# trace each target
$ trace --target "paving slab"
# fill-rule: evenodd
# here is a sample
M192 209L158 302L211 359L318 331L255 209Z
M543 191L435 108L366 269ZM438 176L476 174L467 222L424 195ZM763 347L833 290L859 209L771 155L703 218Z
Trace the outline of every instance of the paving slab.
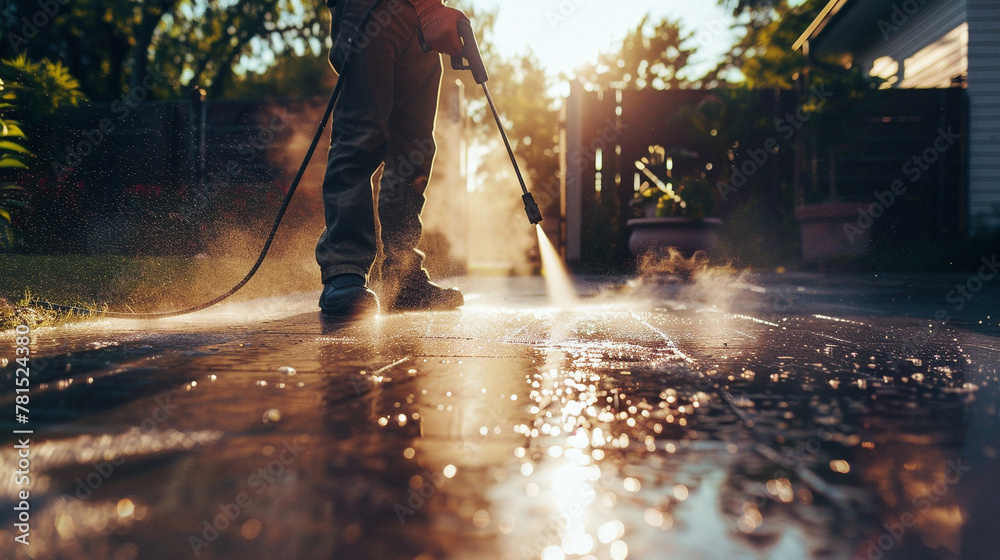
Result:
M993 541L1000 521L998 398L1000 359L998 291L990 285L959 311L945 297L962 275L894 278L799 275L715 276L684 283L670 278L629 283L597 278L578 281L579 302L553 308L541 278L455 278L469 299L465 308L450 312L392 314L354 323L325 322L315 310L316 293L228 304L185 317L156 321L107 320L33 331L29 423L14 423L14 354L6 357L0 461L4 474L19 469L14 430L30 428L30 486L6 475L0 482L0 556L5 558L126 559L665 559L996 559ZM30 547L15 543L18 492L30 487ZM953 313L946 322L932 320L941 307Z

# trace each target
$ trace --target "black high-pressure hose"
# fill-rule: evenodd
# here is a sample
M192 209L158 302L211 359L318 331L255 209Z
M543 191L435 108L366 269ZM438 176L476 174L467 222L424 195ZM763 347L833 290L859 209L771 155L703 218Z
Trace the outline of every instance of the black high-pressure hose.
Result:
M185 309L160 312L104 312L73 306L55 304L42 300L32 300L31 304L41 308L85 315L96 314L116 318L165 318L188 314L208 308L230 297L247 284L256 273L264 261L282 220L320 140L339 97L343 82L343 71L338 80L325 111L307 152L278 211L269 234L256 261L244 277L227 292L208 301ZM358 28L359 33L370 15L382 0L376 0L364 14ZM357 36L350 44L357 44ZM344 64L350 64L350 58Z
M162 312L95 312L109 317L120 318L164 318L182 315L202 310L227 299L247 284L261 266L276 235L278 228L316 148L340 94L344 79L339 79L305 157L302 162L279 209L268 237L256 261L247 274L227 292L213 299L192 307L179 310ZM541 213L532 196L527 189L499 115L487 85L488 77L470 21L459 21L458 32L463 44L462 55L452 57L452 67L457 70L471 70L476 82L482 86L520 184L525 211L531 224L538 224L542 219ZM74 306L59 305L35 299L32 304L45 309L83 314L94 314L91 310ZM375 0L363 15L357 31L349 44L358 45L358 35L365 27L365 23L382 0ZM344 65L350 64L350 56Z
M287 210L311 158L318 144L339 95L343 79L339 79L311 144L295 176L274 220L271 230L256 261L248 272L238 283L225 293L210 300L191 307L179 310L159 312L128 312L94 311L80 307L55 304L42 300L32 300L32 304L38 307L51 310L75 313L84 315L95 314L116 318L165 318L187 314L202 310L218 303L230 297L247 284L256 273L264 261L277 232L284 215Z

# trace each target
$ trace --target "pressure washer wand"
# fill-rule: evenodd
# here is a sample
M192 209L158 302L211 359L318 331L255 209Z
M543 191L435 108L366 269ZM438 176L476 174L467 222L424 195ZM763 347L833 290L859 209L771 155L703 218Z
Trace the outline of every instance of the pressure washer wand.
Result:
M542 221L542 216L537 204L534 200L532 194L528 191L497 109L486 82L489 78L488 73L485 67L471 23L467 19L458 22L458 31L463 43L463 49L460 56L453 56L451 60L452 68L456 70L471 70L475 81L482 86L487 100L500 132L510 159L521 187L525 211L531 224L537 224Z

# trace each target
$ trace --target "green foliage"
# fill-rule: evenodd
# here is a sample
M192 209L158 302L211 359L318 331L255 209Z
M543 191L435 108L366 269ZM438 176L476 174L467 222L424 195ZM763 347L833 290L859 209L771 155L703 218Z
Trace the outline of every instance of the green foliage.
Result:
M493 35L497 11L478 11L460 3L456 3L472 19L484 62L490 74L489 88L497 105L512 145L536 199L545 215L550 216L558 212L559 180L558 142L559 128L557 104L552 88L553 82L546 74L536 56L530 52L510 58L502 57L496 49ZM481 87L475 83L470 72L452 70L446 62L443 79L444 83L462 81L474 132L484 143L497 143L497 149L503 150L495 123Z
M774 8L782 0L719 0L719 5L732 9L734 15L738 16L747 13L752 15L766 12Z
M661 197L660 201L664 208L657 207L657 216L681 216L700 219L714 215L715 211L715 199L713 194L714 190L712 186L704 177L696 176L684 176L678 180L675 190L680 200L672 199L668 201Z
M692 155L682 151L668 153L661 145L649 146L649 154L635 164L650 179L643 183L630 204L634 217L689 217L695 219L701 219L715 215L715 205L714 188L704 175L686 175L674 180L672 173L672 162L674 157Z
M0 120L0 155L0 170L22 169L26 169L25 159L32 156L31 152L20 143L26 138L18 124L14 121Z
M183 0L172 10L164 15L154 34L150 49L153 61L161 71L169 77L173 95L180 95L192 85L197 84L208 88L209 97L220 97L232 81L248 72L262 72L283 57L298 57L310 53L315 57L322 55L329 45L327 20L328 12L322 3L297 0L262 0L255 2L234 2L223 0Z
M80 84L70 73L67 67L60 62L53 62L47 59L33 61L23 53L15 58L0 60L0 79L7 83L11 94L16 95L17 104L8 109L21 125L30 140L29 144L39 157L33 161L39 165L53 159L54 144L50 140L59 128L68 109L78 106L87 100L80 90Z
M840 84L862 90L870 89L871 79L864 76L856 69L846 69L835 60L810 61L801 50L793 49L793 45L826 4L828 0L806 0L792 7L788 0L776 0L748 9L753 16L746 24L747 33L731 48L713 74L710 85L719 85L727 81L741 82L744 86L754 89L774 88L792 89L803 74L808 74L810 85L827 84L831 85Z
M11 83L10 88L18 94L19 104L22 115L50 119L57 118L66 108L79 106L87 98L80 90L80 83L60 61L54 62L48 59L37 61L31 60L23 53L14 58L0 61L0 78Z
M152 65L165 77L145 97L183 97L194 84L207 87L211 97L219 97L234 76L256 68L264 69L286 52L304 53L307 49L317 54L327 45L326 10L322 3L300 0L260 0L252 2L227 0L75 0L68 5L58 4L59 10L32 38L21 37L22 17L29 18L39 10L37 0L9 0L7 12L0 20L0 32L6 40L0 42L0 56L8 58L23 52L32 60L50 59L63 61L71 74L79 79L81 92L98 101L110 101L139 90Z
M331 67L328 56L325 52L318 55L308 52L300 56L290 52L278 58L272 66L262 73L254 71L248 72L243 76L236 76L233 80L226 83L222 96L229 99L317 96L329 96L336 84L336 76Z
M12 211L27 208L27 191L19 184L11 178L12 173L28 168L25 161L33 155L22 143L26 138L18 123L4 118L6 111L15 109L16 93L5 88L3 80L0 80L0 249L7 250L14 247L16 239L13 223Z
M18 240L13 229L13 211L27 210L30 193L25 183L28 178L51 172L46 163L51 161L58 143L53 141L68 109L78 106L87 99L79 89L79 84L64 64L46 59L33 61L23 54L0 61L0 83L6 84L0 107L3 117L0 133L0 248L11 249Z
M690 57L694 54L696 48L686 46L692 34L683 34L679 22L664 20L654 25L647 15L624 38L619 49L598 55L597 63L580 69L577 73L581 81L606 89L612 88L625 89L673 89L691 86L694 80L683 71Z
M110 2L95 0L75 0L67 5L55 4L58 10L45 25L39 26L34 37L22 36L21 18L30 18L40 10L38 2L31 0L12 0L9 4L8 18L1 23L3 34L9 39L0 46L0 54L5 58L12 58L19 53L25 54L32 60L50 59L63 61L72 75L80 79L82 91L94 99L107 100L118 96L123 90L127 76L126 63L132 57L136 42L136 24L145 21L145 15L159 7L164 2L149 2L142 0L122 0Z
M27 192L20 186L13 183L0 183L0 250L8 250L14 247L17 240L16 233L13 226L12 211L16 209L22 209L26 208L25 194Z
M868 92L879 87L883 80L864 75L859 67L847 68L834 59L810 60L799 50L793 49L793 45L826 4L828 0L807 0L794 6L787 0L778 0L769 5L750 10L753 19L747 26L747 32L731 50L714 72L709 84L717 86L735 78L747 92L769 90L798 90L799 94L797 110L806 117L794 134L794 148L799 154L812 153L826 154L842 149L852 135L850 116L862 110L871 101ZM735 127L723 125L719 127L734 143L731 148L730 161L739 159L736 141L748 144L745 137L735 132L740 129L769 128L766 124L745 122L746 126ZM820 187L818 181L811 181L810 191L795 193L796 204L834 199L835 194ZM813 173L806 158L802 157L799 161L801 176L806 177ZM732 113L741 113L739 99L728 99L727 104L735 102ZM784 148L793 148L788 141L778 138Z

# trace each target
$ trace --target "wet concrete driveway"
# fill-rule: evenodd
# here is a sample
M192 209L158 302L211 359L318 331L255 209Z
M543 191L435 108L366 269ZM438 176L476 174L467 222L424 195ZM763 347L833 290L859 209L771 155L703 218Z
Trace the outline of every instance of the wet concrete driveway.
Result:
M706 286L648 285L626 288L580 283L588 297L565 309L550 308L540 279L457 280L470 299L462 311L390 315L349 325L324 323L313 309L315 294L228 305L186 317L155 322L108 321L36 331L31 399L31 546L13 544L17 485L12 416L5 412L0 489L0 556L13 558L118 559L674 559L994 559L999 516L998 297L987 291L949 324L927 320L944 302L947 282L765 277ZM3 411L14 409L13 383L5 384ZM12 381L14 363L3 369Z

